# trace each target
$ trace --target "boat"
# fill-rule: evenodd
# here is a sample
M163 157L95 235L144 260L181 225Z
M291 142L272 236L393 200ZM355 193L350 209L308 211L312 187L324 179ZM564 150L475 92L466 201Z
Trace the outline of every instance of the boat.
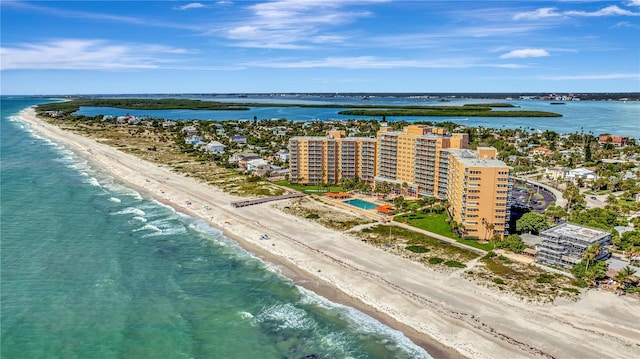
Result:
M563 102L552 102L549 104L554 105L564 105L567 103Z

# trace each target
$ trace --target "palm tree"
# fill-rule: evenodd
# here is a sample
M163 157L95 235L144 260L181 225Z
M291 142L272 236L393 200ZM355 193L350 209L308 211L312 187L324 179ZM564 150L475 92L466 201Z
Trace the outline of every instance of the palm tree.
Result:
M595 260L596 257L601 253L601 249L599 243L598 245L597 243L592 245L586 249L583 255L583 258L587 260L585 271L586 272L588 272L588 268L591 261Z
M630 281L631 277L637 272L636 270L629 266L625 266L624 268L619 271L616 275L616 280L620 282L621 283Z
M631 246L631 247L627 249L627 253L630 265L634 258L640 257L640 246Z
M486 218L482 218L482 222L485 228L485 235L484 237L485 241L489 238L493 237L493 231L495 227L495 225L487 220Z

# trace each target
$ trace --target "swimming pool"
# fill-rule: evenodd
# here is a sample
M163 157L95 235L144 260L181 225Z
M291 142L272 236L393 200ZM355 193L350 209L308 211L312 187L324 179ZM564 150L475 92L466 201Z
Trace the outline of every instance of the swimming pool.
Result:
M359 199L352 199L344 202L345 203L361 208L367 210L374 209L378 206L377 204L366 201Z

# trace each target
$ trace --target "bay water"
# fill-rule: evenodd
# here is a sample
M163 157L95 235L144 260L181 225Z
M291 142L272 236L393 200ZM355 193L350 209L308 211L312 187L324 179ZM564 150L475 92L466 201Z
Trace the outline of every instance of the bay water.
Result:
M256 96L244 98L238 98L185 95L185 98L213 101L228 102L316 104L324 105L329 104L339 106L335 108L285 107L252 107L246 111L187 110L182 109L168 110L142 110L96 107L81 107L77 113L85 116L107 115L120 116L128 114L142 117L146 116L177 120L208 120L221 121L226 120L279 119L283 118L292 121L371 119L381 120L382 117L345 115L338 114L341 110L349 109L349 105L377 105L386 106L429 105L440 106L461 105L471 103L487 103L508 102L517 108L494 108L494 111L511 110L545 111L559 113L562 117L523 118L517 117L453 117L395 116L385 118L389 122L402 120L407 122L426 121L436 123L448 121L461 125L499 129L508 128L521 128L530 131L539 131L550 130L561 134L580 133L597 135L605 133L632 137L640 141L640 101L568 101L561 105L551 105L549 101L535 100L509 100L456 98L443 103L435 99L400 97L374 97L368 98L350 97L293 96L283 97Z
M5 358L302 358L306 356L321 358L430 358L429 354L411 342L401 333L352 308L336 304L297 286L213 228L201 221L181 214L122 185L62 145L40 137L15 117L20 110L47 100L23 97L2 97L0 143L0 210L1 329L0 357Z

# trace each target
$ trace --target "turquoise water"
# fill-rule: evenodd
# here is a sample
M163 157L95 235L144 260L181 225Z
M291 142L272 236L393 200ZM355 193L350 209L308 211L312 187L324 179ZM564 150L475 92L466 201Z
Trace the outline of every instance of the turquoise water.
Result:
M3 97L1 125L1 224L0 229L1 289L0 358L300 358L314 353L320 358L430 358L427 353L398 332L354 309L332 303L295 285L272 268L243 250L234 242L203 222L176 212L160 203L143 198L138 193L119 184L64 147L34 135L26 125L11 118L20 110L38 102L32 99Z
M343 202L360 208L367 210L374 209L379 205L370 202L359 199L353 199Z
M386 118L390 121L405 120L410 122L417 121L426 121L437 122L450 121L467 126L480 126L494 128L521 128L539 130L547 129L563 134L584 132L593 134L610 133L632 137L640 139L640 102L600 101L571 101L562 106L552 106L548 101L522 100L510 100L509 102L523 110L547 111L561 113L563 117L546 118L472 117L468 118L403 116ZM268 107L254 107L247 111L162 110L132 110L112 108L84 107L78 113L83 115L92 116L101 114L118 116L127 114L181 120L197 119L202 120L250 120L255 116L259 119L285 118L292 121L300 121L336 119L371 119L366 116L347 116L338 114L341 108ZM443 105L434 99L388 98L374 98L365 101L359 98L329 98L296 96L282 101L290 103L311 103L409 105ZM232 102L276 102L275 100L260 98L213 98L213 100ZM446 105L460 105L464 103L497 102L492 100L453 99Z

